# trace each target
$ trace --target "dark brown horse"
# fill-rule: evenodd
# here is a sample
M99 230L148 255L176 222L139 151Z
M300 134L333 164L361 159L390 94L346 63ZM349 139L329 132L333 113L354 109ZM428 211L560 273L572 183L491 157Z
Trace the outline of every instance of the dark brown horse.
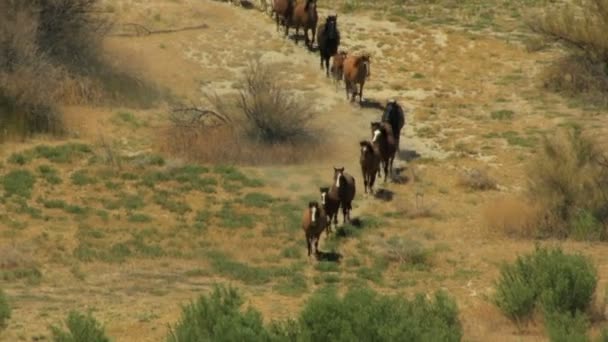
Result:
M390 124L386 122L373 122L370 124L372 136L372 143L378 146L384 170L384 181L386 182L389 172L392 174L393 163L397 148ZM378 176L381 176L380 171Z
M387 105L381 119L382 122L386 122L390 124L397 147L397 151L399 149L400 135L401 130L405 123L405 116L402 107L393 99L388 100Z
M296 29L295 41L297 45L299 41L299 29L304 28L305 43L311 49L314 41L315 41L317 22L318 20L316 0L304 0L304 2L296 4L293 10L293 14L291 17L291 21L287 21L287 31L291 25ZM308 36L308 30L312 31L312 39L310 40Z
M276 29L278 33L281 25L285 25L285 36L288 36L289 23L292 19L293 12L295 7L295 0L273 0L272 4L271 15L275 14L276 25Z
M326 238L331 231L332 219L334 224L337 228L337 216L340 206L340 201L338 193L338 189L334 187L320 187L321 202L322 204L328 219L327 223Z
M317 43L320 55L320 65L322 70L325 63L326 76L329 77L329 59L338 52L338 48L340 44L340 33L337 26L337 15L331 15L326 18L325 22L318 26L317 31Z
M352 93L351 101L355 100L356 95L359 95L359 101L362 102L362 97L363 89L366 79L371 76L370 65L370 54L364 54L362 55L348 55L344 62L344 78L347 100L349 97L349 93ZM357 85L361 86L357 92Z
M355 181L354 177L344 171L344 167L338 168L334 168L334 184L331 186L337 188L340 204L342 208L343 216L343 223L346 223L350 221L350 213L352 209L352 202L356 194Z
M315 250L315 255L318 255L318 244L320 235L327 226L327 217L322 206L319 205L317 201L310 201L308 206L304 211L302 219L302 227L305 233L306 242L307 242L308 255L310 258L313 245Z
M363 177L364 181L365 193L368 193L368 187L370 193L373 194L373 187L378 173L380 169L381 159L380 153L378 145L374 145L370 142L365 140L360 142L361 151L360 156L360 163Z

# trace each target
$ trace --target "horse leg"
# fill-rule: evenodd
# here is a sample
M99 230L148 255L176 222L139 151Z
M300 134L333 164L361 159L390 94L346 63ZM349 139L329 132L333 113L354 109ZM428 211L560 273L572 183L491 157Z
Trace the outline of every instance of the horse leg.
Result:
M311 255L311 249L312 247L311 242L311 238L307 236L306 235L307 247L308 253L308 257L312 256Z
M370 176L369 185L370 189L370 193L373 195L374 194L373 187L375 182L376 176L376 172L372 172Z
M360 85L359 98L359 103L361 104L363 102L362 97L364 85L364 83L363 81Z
M319 252L318 247L319 241L319 237L315 238L315 255L318 256Z
M326 75L327 77L331 76L329 74L329 68L330 56L326 56L325 61Z
M389 164L389 159L387 158L384 162L384 182L388 181L387 180Z

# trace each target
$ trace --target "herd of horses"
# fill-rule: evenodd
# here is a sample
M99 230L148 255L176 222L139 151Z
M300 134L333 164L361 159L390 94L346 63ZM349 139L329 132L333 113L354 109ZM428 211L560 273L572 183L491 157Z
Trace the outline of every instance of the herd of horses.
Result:
M343 79L346 91L346 98L353 102L358 94L360 105L363 101L363 88L366 80L370 75L370 57L369 53L353 54L340 49L340 35L336 14L328 15L323 22L318 25L317 0L262 0L270 3L269 15L275 19L278 33L283 25L287 38L290 28L295 28L295 43L299 43L299 30L304 29L304 43L311 51L316 38L320 60L320 68L325 71L327 77L332 76L337 85ZM385 183L388 176L392 176L393 162L399 147L400 133L405 123L403 108L394 100L389 99L380 120L370 123L371 140L360 140L360 163L365 193L373 194L376 177L381 177L383 170ZM337 227L338 222L337 217L341 207L343 215L343 223L350 222L350 213L352 209L352 202L356 193L355 178L343 168L335 168L331 186L319 188L321 201L310 201L302 216L302 227L305 233L309 258L314 246L314 254L318 257L318 241L324 230L327 237L331 231L332 223ZM312 31L312 39L309 39L308 31Z

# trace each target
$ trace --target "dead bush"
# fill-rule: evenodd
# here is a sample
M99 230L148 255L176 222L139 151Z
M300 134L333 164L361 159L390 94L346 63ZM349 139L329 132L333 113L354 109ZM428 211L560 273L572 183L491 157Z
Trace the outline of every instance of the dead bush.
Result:
M313 115L310 110L311 104L297 99L279 80L278 75L272 67L261 63L258 59L250 63L239 86L239 101L237 105L246 119L247 131L251 138L259 142L272 144L279 143L297 143L312 139L311 125Z
M513 238L531 238L537 235L539 219L539 208L525 199L513 197L506 197L487 204L483 210L483 217L485 225L493 232L499 232Z
M246 71L238 87L238 94L234 95L228 94L220 96L210 93L205 96L210 109L191 107L172 111L169 117L171 123L167 130L161 147L165 150L191 160L207 163L225 162L251 164L249 165L295 163L328 157L320 138L320 130L311 125L313 114L310 109L311 105L303 102L287 91L280 81L273 67L262 64L259 60L254 60Z
M608 166L604 164L606 160L599 145L594 139L584 136L577 130L559 131L559 133L546 138L541 149L528 167L529 187L529 199L538 204L542 207L542 219L539 227L543 235L561 238L572 237L582 239L607 239L606 230L608 222Z
M573 2L561 2L546 10L544 14L533 13L527 21L530 28L550 40L559 42L570 51L570 55L548 70L545 83L547 87L557 91L562 91L570 95L585 95L586 100L592 100L601 105L608 105L608 37L606 33L608 29L608 0L585 0Z
M492 190L497 189L497 184L495 180L489 176L489 175L485 170L475 169L465 170L463 174L459 177L459 185L468 188L472 190Z

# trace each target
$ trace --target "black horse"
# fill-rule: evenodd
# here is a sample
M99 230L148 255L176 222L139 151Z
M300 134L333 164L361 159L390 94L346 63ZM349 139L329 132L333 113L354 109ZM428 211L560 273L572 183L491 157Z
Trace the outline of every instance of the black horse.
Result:
M391 126L394 138L398 148L399 142L400 132L405 123L405 118L404 113L402 107L393 99L389 100L381 119L382 122L388 122Z
M325 62L326 77L329 77L329 62L331 57L337 53L340 42L340 34L337 25L337 15L329 15L324 23L318 26L317 31L317 43L320 54L320 65L322 70Z

